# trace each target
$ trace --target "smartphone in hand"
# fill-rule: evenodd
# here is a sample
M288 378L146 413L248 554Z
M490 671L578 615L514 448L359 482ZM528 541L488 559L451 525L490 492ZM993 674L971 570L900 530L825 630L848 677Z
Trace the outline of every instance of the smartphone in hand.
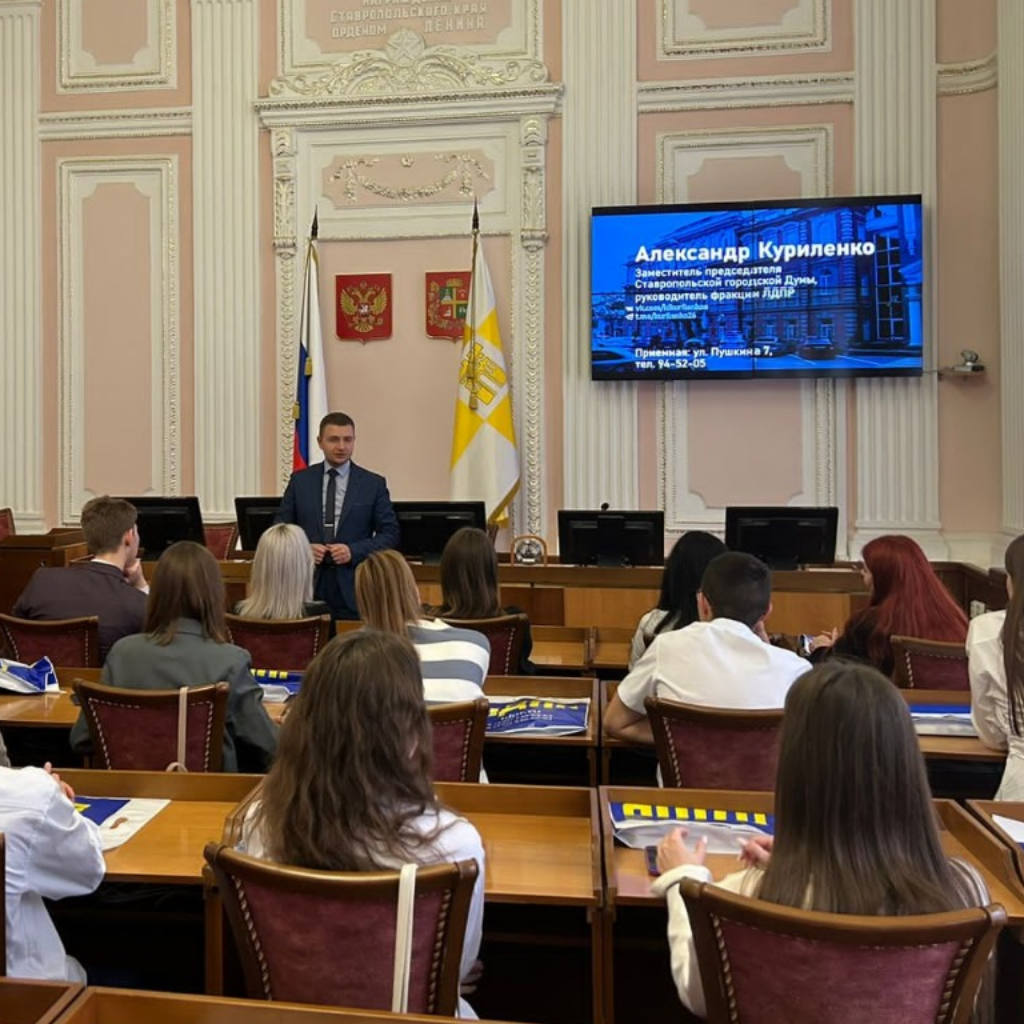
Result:
M657 862L658 847L653 845L644 847L645 860L647 869L649 874L656 877L660 875L660 871Z

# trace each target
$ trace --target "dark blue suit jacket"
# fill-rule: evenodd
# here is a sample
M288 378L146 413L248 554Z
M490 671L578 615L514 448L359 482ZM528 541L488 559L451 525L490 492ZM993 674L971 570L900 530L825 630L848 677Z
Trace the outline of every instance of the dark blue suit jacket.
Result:
M325 537L323 523L323 462L293 474L283 496L276 522L294 523L303 529L311 543L345 543L351 551L352 561L340 567L327 559L317 568L315 597L326 601L338 617L353 617L357 612L354 587L355 568L373 551L397 547L400 535L398 521L393 509L384 477L350 463L349 479L341 514L332 537Z

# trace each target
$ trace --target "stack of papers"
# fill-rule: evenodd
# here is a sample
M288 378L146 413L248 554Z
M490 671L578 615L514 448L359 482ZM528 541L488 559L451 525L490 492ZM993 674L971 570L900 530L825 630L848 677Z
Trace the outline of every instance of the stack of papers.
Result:
M910 709L916 732L920 735L936 735L977 736L976 731L971 720L971 712L969 704L957 705L939 705L911 704Z
M47 692L59 692L59 685L53 665L49 658L45 657L29 665L0 658L0 690L21 694L41 694Z
M122 845L171 802L167 799L94 797L78 795L75 800L75 808L84 816L99 826L102 847L106 852Z
M489 707L487 730L488 735L511 735L522 734L564 736L586 733L590 706L589 698L569 699L528 696L513 697L493 696L488 695Z
M285 671L261 669L254 669L252 674L262 690L264 701L268 703L284 703L297 694L301 686L302 673Z
M747 841L757 836L772 835L774 831L774 816L761 812L680 807L635 803L611 802L608 806L615 838L630 848L639 849L656 844L673 829L682 826L685 830L689 846L702 837L706 839L708 854L737 854Z

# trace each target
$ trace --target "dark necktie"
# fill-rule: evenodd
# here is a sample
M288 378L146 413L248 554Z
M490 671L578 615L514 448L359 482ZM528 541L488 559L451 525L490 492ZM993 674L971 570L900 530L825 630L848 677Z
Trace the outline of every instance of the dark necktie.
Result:
M328 471L328 479L324 509L323 519L328 542L332 541L335 525L336 494L338 470L333 468Z

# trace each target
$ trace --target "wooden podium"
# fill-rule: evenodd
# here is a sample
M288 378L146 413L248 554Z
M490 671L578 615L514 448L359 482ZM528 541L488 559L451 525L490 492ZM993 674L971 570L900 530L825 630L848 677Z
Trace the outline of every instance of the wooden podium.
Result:
M63 567L88 554L81 528L56 528L43 535L12 535L0 540L0 612L10 614L14 604L38 567Z

